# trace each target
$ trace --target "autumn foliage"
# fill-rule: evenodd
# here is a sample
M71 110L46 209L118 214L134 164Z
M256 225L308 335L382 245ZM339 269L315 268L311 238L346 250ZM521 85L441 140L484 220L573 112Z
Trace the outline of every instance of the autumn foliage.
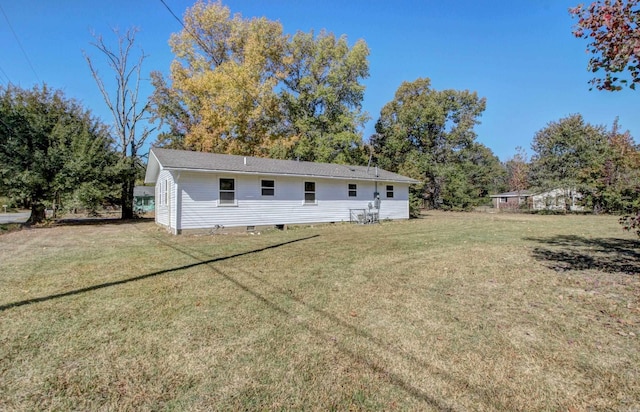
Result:
M368 76L368 48L363 40L349 47L345 36L337 37L329 32L285 34L281 23L263 18L244 18L219 2L198 1L184 13L184 29L172 35L169 42L175 56L168 79L158 72L152 73L152 80L155 90L151 98L154 116L171 129L159 136L158 145L211 152L342 163L362 163L362 132L367 116L362 110L364 87L360 82Z
M598 90L620 91L624 85L634 90L640 79L640 0L606 0L594 2L587 6L582 5L569 9L570 14L578 18L578 23L574 26L573 33L576 37L586 39L590 41L586 51L592 55L589 61L589 69L595 73L603 70L606 75L594 77L591 82ZM626 77L625 72L631 77Z

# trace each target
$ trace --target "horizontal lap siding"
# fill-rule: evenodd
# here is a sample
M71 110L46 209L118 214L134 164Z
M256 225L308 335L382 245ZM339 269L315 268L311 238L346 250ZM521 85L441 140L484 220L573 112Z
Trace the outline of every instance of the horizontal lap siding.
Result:
M215 208L217 202L216 185L214 185L214 176L209 174L194 174L182 173L179 183L181 210L180 229L189 229L211 227L215 226L214 216Z
M373 202L374 182L357 182L357 197L348 197L348 184L354 182L340 180L269 177L263 179L275 180L275 196L261 196L261 176L233 176L229 175L182 173L179 182L182 215L179 229L212 228L219 224L226 227L349 221L349 208L368 209L368 204ZM381 218L399 219L408 217L408 208L407 195L403 196L400 186L396 186L395 198L391 200L384 199L384 186L379 184L378 189L381 193ZM217 206L219 193L218 181L220 177L231 177L235 179L235 185L237 206ZM303 205L305 180L316 182L316 195L317 205ZM403 191L407 191L406 184Z
M394 220L397 219L409 219L409 214L408 205L407 201L402 201L397 199L395 200L383 200L381 203L379 217L381 220L388 219Z

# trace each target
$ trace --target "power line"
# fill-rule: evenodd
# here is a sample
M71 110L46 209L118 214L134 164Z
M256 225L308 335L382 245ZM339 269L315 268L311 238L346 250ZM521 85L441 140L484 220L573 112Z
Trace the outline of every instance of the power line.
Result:
M186 29L185 25L184 24L181 19L177 16L165 2L164 0L160 0L160 1L174 18L180 23L182 27Z
M10 22L9 19L1 5L0 6L0 10L4 16L8 26L10 29L15 39L25 58L34 74L38 81L38 82L42 82L41 81L38 75L27 54L19 39Z
M187 27L184 23L182 19L178 17L166 3L164 0L160 0L160 1L174 18L178 21L183 28L194 40L202 49L205 53L209 53L216 66L220 66L221 65L215 61L215 55L213 51L203 42L201 38ZM244 95L250 98L256 102L257 106L261 107L264 110L266 110L260 100L243 87L241 83L236 76L230 73L225 73L238 87Z
M182 19L178 17L166 3L164 0L160 0L160 1L174 18L177 20L187 33L189 33L202 49L205 53L209 53L213 56L211 50L202 41L197 35L187 28Z

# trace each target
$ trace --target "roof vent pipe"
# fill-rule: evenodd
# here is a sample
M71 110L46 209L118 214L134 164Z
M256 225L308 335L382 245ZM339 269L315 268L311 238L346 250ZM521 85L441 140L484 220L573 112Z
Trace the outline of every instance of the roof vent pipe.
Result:
M248 158L244 157L244 164L246 167L247 163L247 159Z
M378 177L378 168L376 164L375 169L375 176Z

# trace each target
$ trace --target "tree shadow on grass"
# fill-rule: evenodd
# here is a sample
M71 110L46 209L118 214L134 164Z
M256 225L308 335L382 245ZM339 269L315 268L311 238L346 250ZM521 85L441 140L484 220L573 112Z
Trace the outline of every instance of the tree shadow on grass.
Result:
M56 220L53 226L73 226L96 225L110 225L131 224L151 222L154 221L154 217L141 217L130 219L122 219L118 217L84 217L82 218L62 218Z
M572 235L560 235L546 238L524 238L524 240L535 242L541 245L533 249L532 256L537 260L546 263L548 267L559 272L585 270L592 269L607 273L616 273L630 275L640 275L640 240L612 238L588 238Z
M318 237L320 235L313 235L307 237L280 243L249 251L223 257L218 257L203 261L199 260L195 263L158 271L138 276L90 286L61 293L24 300L0 305L0 312L12 308L42 302L61 298L80 294L96 290L119 285L141 280L153 277L212 263L252 254L281 247L290 244Z
M69 218L61 218L36 224L32 224L25 222L20 222L0 223L0 228L5 230L0 230L0 234L11 231L26 229L37 229L35 230L50 229L55 227L68 226L89 226L124 225L139 224L156 221L154 217L146 217L142 217L127 219L122 219L118 217L91 217Z

